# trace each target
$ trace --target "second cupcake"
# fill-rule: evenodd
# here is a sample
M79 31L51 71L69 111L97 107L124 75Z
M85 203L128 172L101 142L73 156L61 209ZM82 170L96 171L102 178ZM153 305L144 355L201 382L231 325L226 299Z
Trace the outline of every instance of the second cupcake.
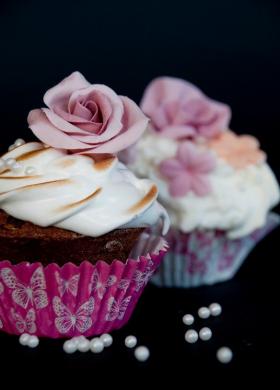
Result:
M164 286L189 287L210 284L228 279L233 276L255 244L279 223L278 215L270 213L271 208L279 202L279 187L272 171L266 162L266 154L260 150L258 141L252 136L244 135L240 136L229 130L230 110L226 105L209 99L197 88L188 82L178 79L163 77L152 81L145 91L141 104L144 113L151 118L151 126L136 145L129 149L122 155L138 175L148 176L157 183L161 201L170 215L172 227L168 235L170 249L153 280L157 285Z

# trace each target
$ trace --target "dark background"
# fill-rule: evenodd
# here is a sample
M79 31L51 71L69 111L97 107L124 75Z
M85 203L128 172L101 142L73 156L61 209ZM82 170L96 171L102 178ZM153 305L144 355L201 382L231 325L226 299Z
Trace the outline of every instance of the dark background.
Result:
M229 104L233 111L232 128L237 132L255 134L260 140L263 148L269 155L268 161L280 179L278 131L280 127L279 111L280 67L280 3L276 0L240 0L154 1L144 2L124 1L30 1L0 1L0 87L1 149L5 148L18 137L32 139L25 120L30 109L42 106L42 97L47 89L75 70L81 71L89 81L107 84L119 93L129 96L138 102L147 83L159 74L181 77L198 85L209 96ZM192 379L198 383L204 380L209 384L218 383L223 373L227 376L227 383L235 378L241 383L246 378L272 377L274 364L277 360L273 356L279 346L278 297L279 278L276 269L279 259L278 250L279 230L274 232L254 250L236 277L232 281L212 287L190 290L160 290L151 286L147 288L131 321L126 328L116 333L114 347L97 357L89 354L69 357L61 352L61 342L43 341L36 351L27 350L19 346L17 338L0 335L1 369L5 373L8 368L27 373L38 372L43 374L59 371L61 377L90 378L92 385L97 378L103 378L104 383L111 378L120 386L129 381L127 377L129 373L134 375L134 384L152 374L157 381L171 379L174 385L188 384ZM207 321L213 331L213 339L206 343L201 342L191 346L183 341L184 328L181 322L182 315L217 300L223 305L224 313L221 317ZM122 346L123 337L129 333L136 334L142 342L151 348L151 359L145 364L137 363L130 352ZM230 346L234 353L234 361L225 368L215 360L215 351L223 344Z

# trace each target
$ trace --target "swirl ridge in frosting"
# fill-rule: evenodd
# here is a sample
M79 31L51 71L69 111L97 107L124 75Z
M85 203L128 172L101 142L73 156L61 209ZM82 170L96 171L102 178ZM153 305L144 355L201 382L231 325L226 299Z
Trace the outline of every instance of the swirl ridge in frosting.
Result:
M168 230L168 218L166 212L157 202L157 187L149 180L136 178L116 157L110 155L96 161L91 157L83 155L70 155L65 151L49 147L39 142L30 142L11 150L1 158L5 160L12 158L21 164L22 168L16 172L11 169L3 168L0 172L0 208L15 218L31 222L42 227L54 226L73 231L80 234L96 237L118 228L125 226L136 227L154 225L161 217L164 221L164 230ZM27 173L30 167L34 168L32 174Z

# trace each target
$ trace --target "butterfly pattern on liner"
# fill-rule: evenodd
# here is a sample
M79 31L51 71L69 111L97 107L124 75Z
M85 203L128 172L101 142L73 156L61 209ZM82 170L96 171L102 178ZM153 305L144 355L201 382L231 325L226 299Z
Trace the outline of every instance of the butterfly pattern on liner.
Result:
M151 277L154 273L154 270L152 270L149 268L143 272L139 271L140 270L135 271L134 280L136 282L136 286L135 289L137 292L143 287L147 284Z
M25 318L24 318L12 308L11 311L11 315L15 323L16 328L20 334L21 333L27 332L28 334L32 334L36 332L37 328L35 322L36 318L36 314L34 309L33 308L29 309L27 313Z
M74 296L72 297L77 297L79 282L80 278L80 274L73 275L70 279L67 280L62 278L56 270L55 275L55 276L58 286L58 290L61 297L66 293L70 293Z
M107 322L108 321L122 320L123 319L127 309L132 297L130 296L129 296L118 302L114 297L110 297L108 301L108 311L105 318Z
M61 334L65 334L72 330L76 329L81 333L86 332L92 325L92 321L91 317L94 310L94 298L90 296L89 300L82 304L74 314L68 307L64 305L59 297L53 297L53 310L57 316L55 319L55 325L57 329Z
M12 290L12 298L14 302L20 306L25 309L27 308L30 303L33 306L37 309L45 308L48 304L48 299L46 291L46 283L44 275L42 268L37 268L31 277L28 285L21 283L17 278L13 271L9 268L3 268L1 271L1 276L3 281L6 286Z
M0 281L0 295L3 293L4 289L4 287L2 283Z
M123 290L127 290L128 286L129 288L130 280L128 279L121 279L119 283L118 284L118 289Z
M103 282L99 273L96 269L95 269L92 275L90 284L89 285L89 291L90 295L93 291L97 292L98 298L101 299L104 295L107 289L107 288L112 286L116 283L117 279L117 277L113 275L110 275L107 280Z

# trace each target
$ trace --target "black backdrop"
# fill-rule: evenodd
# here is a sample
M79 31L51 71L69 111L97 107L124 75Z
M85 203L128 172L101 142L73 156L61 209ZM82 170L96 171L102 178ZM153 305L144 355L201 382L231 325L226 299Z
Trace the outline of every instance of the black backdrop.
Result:
M0 87L1 149L6 148L17 137L32 138L26 120L29 109L42 106L43 93L74 70L80 70L89 81L106 83L118 92L139 101L145 85L155 76L164 75L182 77L198 85L210 96L229 104L233 111L232 127L235 131L252 133L258 137L269 156L269 162L280 178L278 133L280 126L279 114L280 24L280 3L276 0L155 1L72 1L0 0ZM1 359L6 367L26 370L31 366L43 371L47 364L63 373L65 368L73 368L77 374L85 368L91 372L109 372L117 368L118 383L125 382L126 371L134 372L137 379L152 371L155 377L173 377L175 382L204 377L196 373L213 371L208 383L214 382L222 371L236 378L247 373L261 376L266 365L272 373L273 361L271 355L280 343L272 335L277 322L275 311L279 306L277 298L278 277L275 271L278 254L279 229L263 241L251 255L235 279L230 282L212 287L188 291L160 291L153 287L148 287L128 327L115 336L115 347L103 357L84 356L66 357L60 351L61 344L45 340L37 351L27 351L19 347L16 339L0 335ZM186 346L182 340L184 330L179 319L184 312L194 310L216 299L224 304L224 317L213 320L213 331L217 335L206 345ZM147 364L139 366L121 345L123 336L129 332L137 334L152 350L152 357ZM232 364L223 368L215 361L215 350L222 344L231 345L236 355Z

